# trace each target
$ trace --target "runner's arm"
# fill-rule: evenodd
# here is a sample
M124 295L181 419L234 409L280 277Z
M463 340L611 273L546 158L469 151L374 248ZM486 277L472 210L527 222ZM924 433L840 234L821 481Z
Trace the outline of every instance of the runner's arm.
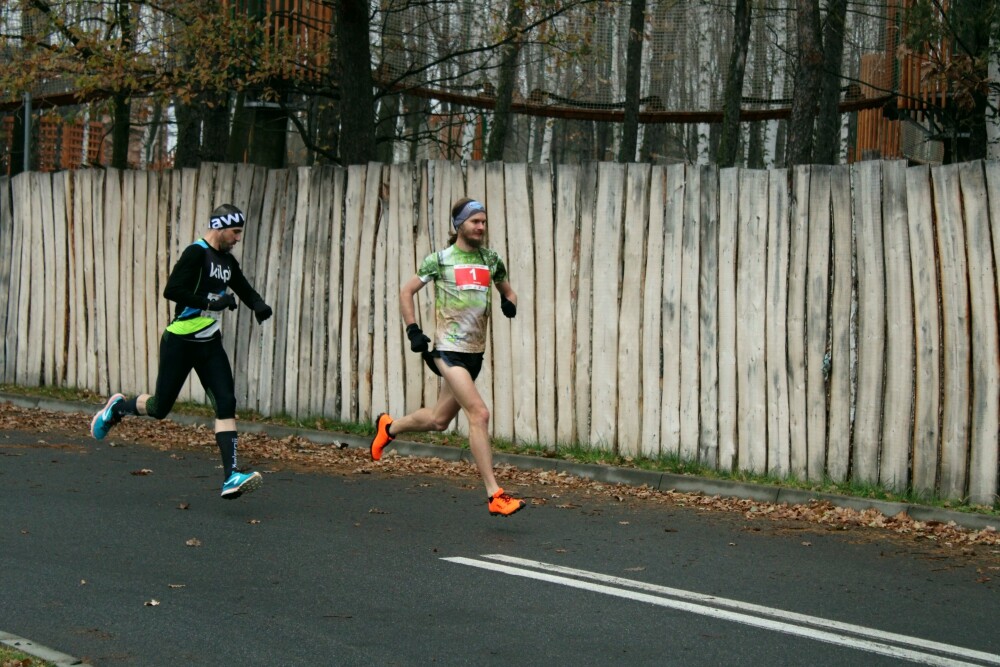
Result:
M163 294L164 298L184 306L203 310L208 308L209 302L206 296L195 293L200 281L204 251L196 244L192 244L185 249L169 275Z
M504 280L500 282L495 283L495 287L503 298L510 301L516 305L517 303L517 296L509 281Z
M402 285L400 293L400 312L405 327L416 322L414 298L417 292L421 290L426 284L419 276L415 275Z

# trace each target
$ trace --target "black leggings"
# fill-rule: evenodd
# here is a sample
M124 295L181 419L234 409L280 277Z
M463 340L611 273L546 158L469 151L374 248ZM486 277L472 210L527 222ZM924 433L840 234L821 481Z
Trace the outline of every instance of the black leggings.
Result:
M193 342L166 331L161 338L159 364L155 395L146 400L146 411L149 416L163 420L170 412L191 370L195 370L214 407L217 419L234 419L236 414L235 388L232 370L228 357L223 347L221 337L218 333L205 342Z

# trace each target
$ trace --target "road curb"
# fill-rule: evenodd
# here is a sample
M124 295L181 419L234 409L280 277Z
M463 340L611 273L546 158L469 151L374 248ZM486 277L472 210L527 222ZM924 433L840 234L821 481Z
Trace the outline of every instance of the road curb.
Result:
M63 653L24 638L8 633L0 631L0 642L20 652L51 663L57 667L92 667L89 663L85 663L80 659Z
M814 501L826 501L835 506L862 511L873 509L888 517L904 513L917 521L947 523L975 530L991 529L1000 530L1000 517L926 506L743 482L596 464L588 464L552 458L494 452L494 462L526 469L546 470L573 475L603 483L640 487L644 486L661 491L674 491L781 504L807 504ZM371 438L349 434L289 427L240 420L240 431L262 433L278 439L298 435L315 443L368 449ZM446 461L472 461L471 453L465 448L408 441L396 439L392 446L399 455L442 459ZM98 411L102 405L25 396L0 392L0 400L20 407L89 414ZM184 425L210 425L212 419L182 414L172 414L169 419Z

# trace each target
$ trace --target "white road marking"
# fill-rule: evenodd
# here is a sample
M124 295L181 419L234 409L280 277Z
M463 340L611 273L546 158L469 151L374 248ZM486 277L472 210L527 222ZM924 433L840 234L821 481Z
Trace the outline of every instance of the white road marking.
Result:
M907 636L743 602L540 562L501 555L485 555L484 558L509 564L458 557L443 558L450 562L595 592L743 624L927 665L951 666L981 664L1000 665L1000 655L992 654ZM976 661L972 663L913 649L920 649ZM561 574L592 580L588 581L566 577ZM741 611L730 611L720 607L727 607ZM659 593L655 595L643 591Z

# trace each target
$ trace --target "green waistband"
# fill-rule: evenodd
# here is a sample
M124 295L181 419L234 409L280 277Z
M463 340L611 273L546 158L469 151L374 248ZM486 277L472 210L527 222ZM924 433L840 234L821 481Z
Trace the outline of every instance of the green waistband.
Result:
M216 323L216 320L210 317L201 316L185 320L173 321L165 330L177 335L189 335L194 334Z

